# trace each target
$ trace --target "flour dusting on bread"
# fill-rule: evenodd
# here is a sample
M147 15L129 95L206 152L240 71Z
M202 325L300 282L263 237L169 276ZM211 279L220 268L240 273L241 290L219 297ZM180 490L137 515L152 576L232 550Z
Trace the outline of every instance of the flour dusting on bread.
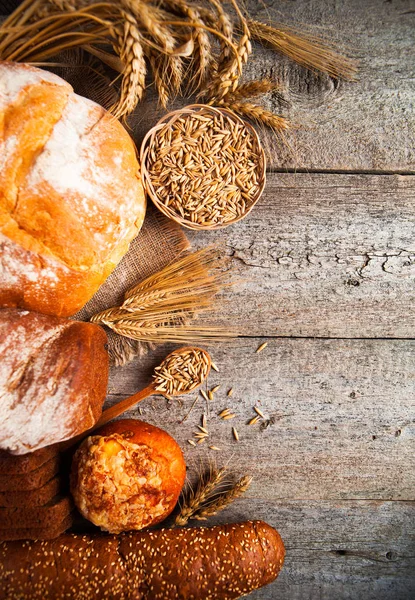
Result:
M92 426L100 415L106 392L108 372L108 356L105 349L106 335L102 329L89 323L80 323L27 311L12 309L1 309L0 314L0 422L0 448L15 454L23 454L71 438Z
M48 314L71 316L83 307L120 261L143 223L146 205L134 144L122 125L97 104L74 93L71 86L55 75L27 65L0 62L0 121L3 125L0 134L0 210L3 216L0 222L0 246L6 250L0 254L0 305L27 308Z
M2 110L8 105L16 101L21 91L29 86L44 83L52 84L66 87L72 90L70 85L59 77L49 72L31 67L28 65L17 65L14 63L5 63L1 63L0 76L0 110Z
M93 163L93 152L88 143L88 132L103 115L103 111L97 110L97 105L90 106L88 102L74 94L70 97L60 119L54 127L53 131L42 152L33 166L28 181L28 186L36 186L45 182L61 194L77 192L82 196L93 197L98 204L103 200L97 193L103 177L108 177L107 173L102 173Z

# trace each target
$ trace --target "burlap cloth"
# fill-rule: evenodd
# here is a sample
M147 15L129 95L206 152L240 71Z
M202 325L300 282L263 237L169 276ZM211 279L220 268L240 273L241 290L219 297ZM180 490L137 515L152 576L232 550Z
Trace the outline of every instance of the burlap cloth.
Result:
M181 228L158 212L152 204L148 204L146 217L142 229L132 243L128 252L112 274L82 310L71 318L79 320L88 320L93 314L110 307L121 304L126 291L141 280L158 271L170 263L184 250L191 247ZM77 51L63 53L53 60L66 66L51 69L71 84L76 92L108 108L115 102L116 93L104 71L98 74L84 65L85 55ZM149 345L119 336L107 330L109 352L115 364L122 364L136 355L146 351ZM14 0L0 0L0 15L10 14L21 2ZM133 128L129 132L133 139L137 137Z

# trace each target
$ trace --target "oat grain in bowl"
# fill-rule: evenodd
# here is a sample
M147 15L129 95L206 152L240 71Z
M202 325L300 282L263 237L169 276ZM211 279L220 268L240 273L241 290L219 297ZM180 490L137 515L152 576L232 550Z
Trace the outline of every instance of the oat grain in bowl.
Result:
M169 114L149 132L143 142L141 153L143 168L143 180L148 193L156 205L164 214L190 229L214 229L226 226L239 220L248 214L262 193L265 183L265 157L255 130L232 112L203 105L193 105Z

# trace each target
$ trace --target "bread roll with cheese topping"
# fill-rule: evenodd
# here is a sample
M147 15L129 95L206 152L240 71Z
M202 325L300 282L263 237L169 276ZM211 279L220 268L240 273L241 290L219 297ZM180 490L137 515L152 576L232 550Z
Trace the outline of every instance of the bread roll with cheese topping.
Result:
M73 460L71 476L71 491L77 506L81 514L103 530L115 533L131 530L137 530L154 525L164 520L174 509L185 480L186 467L182 452L176 441L165 431L142 421L135 419L123 419L107 424L85 440L78 449Z
M52 315L67 316L74 314L88 301L120 261L143 223L146 203L134 144L122 125L96 103L75 94L68 83L51 73L23 64L0 62L0 306L25 308Z

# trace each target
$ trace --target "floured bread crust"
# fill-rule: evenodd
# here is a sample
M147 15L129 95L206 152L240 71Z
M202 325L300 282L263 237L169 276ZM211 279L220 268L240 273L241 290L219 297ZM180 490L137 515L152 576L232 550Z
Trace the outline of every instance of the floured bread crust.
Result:
M71 438L93 426L99 417L105 397L108 379L108 355L105 348L106 334L99 326L89 323L83 323L16 309L1 309L0 314L0 448L14 454L24 454Z
M122 258L143 223L146 204L134 145L124 128L100 106L75 94L70 86L57 76L26 65L0 62L0 305L28 308L45 313L66 316L73 314L85 304Z

